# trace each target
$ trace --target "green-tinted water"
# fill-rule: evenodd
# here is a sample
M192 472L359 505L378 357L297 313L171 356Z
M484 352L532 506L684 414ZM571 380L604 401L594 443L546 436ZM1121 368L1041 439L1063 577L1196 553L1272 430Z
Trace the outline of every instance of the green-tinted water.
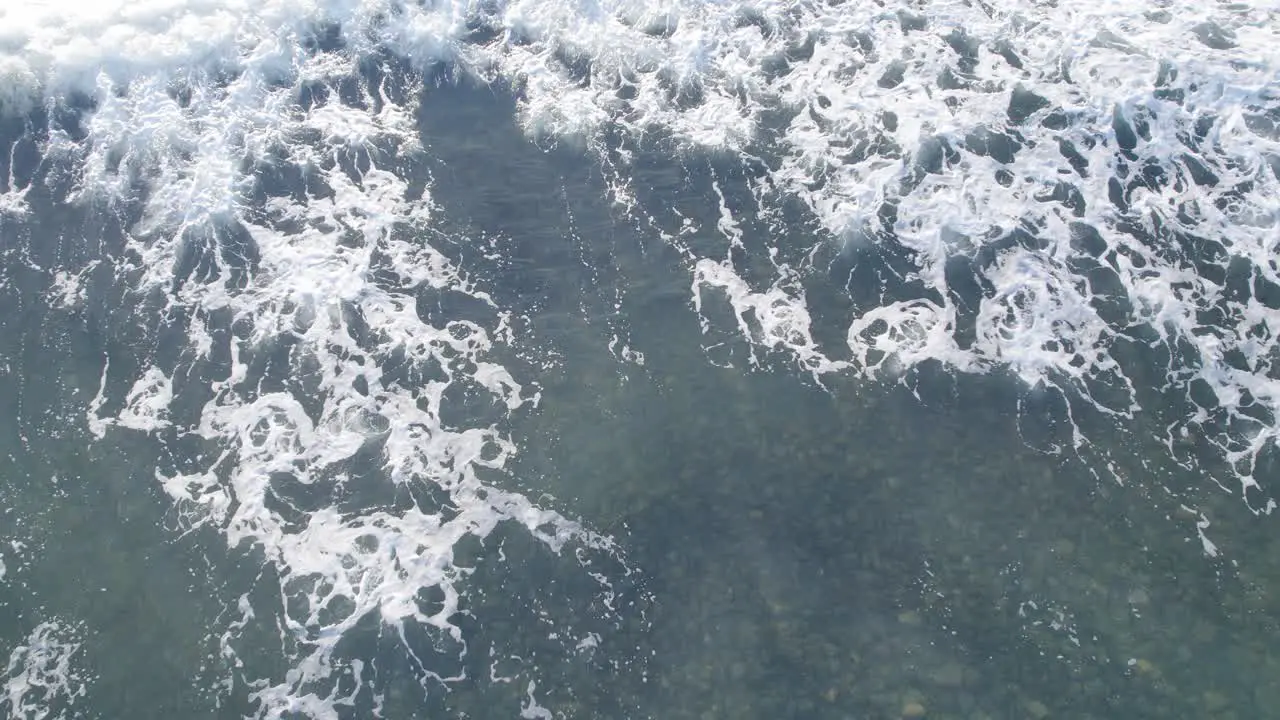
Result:
M689 304L689 261L650 226L609 203L606 173L571 148L536 148L510 122L510 100L488 90L445 88L429 92L419 124L431 152L413 172L431 176L443 233L473 241L440 247L512 314L513 342L496 350L503 364L542 393L537 408L500 421L520 451L498 483L614 537L626 563L603 565L617 614L602 613L599 588L571 546L558 556L509 526L457 548L456 563L473 569L459 622L468 650L438 636L396 637L372 614L343 643L340 655L376 665L387 717L507 717L544 708L556 717L753 718L1259 718L1276 706L1276 559L1266 521L1162 460L1140 425L1074 452L1060 401L1002 375L953 375L929 364L900 383L835 374L816 380L785 357L760 354L757 368L727 309L708 299L709 333ZM51 310L52 267L75 269L114 252L110 214L71 214L37 198L34 218L5 220L0 359L1 538L0 645L17 649L42 622L55 621L75 644L72 717L232 717L254 711L252 678L285 676L294 646L279 610L284 589L258 547L228 545L214 526L193 527L159 490L155 469L183 464L200 445L174 445L117 427L95 440L85 420L109 357L107 398L122 398L132 366L175 352L156 313L117 289L115 305ZM632 180L650 203L664 203L710 221L682 238L691 246L716 247L714 179L732 203L747 203L736 160L653 156ZM816 244L830 265L809 275L816 335L836 333L822 310L857 302L837 281L882 275L894 258L833 252L796 216L782 254L801 258ZM352 513L406 502L407 489L379 490L378 455L359 455L342 498L296 487L297 502L340 503ZM423 289L417 310L424 317L483 315L473 299ZM502 415L458 390L455 422ZM1205 519L1224 556L1208 557L1196 523ZM599 646L566 653L567 627ZM363 698L341 716L368 716L371 701ZM455 678L446 694L428 671ZM66 693L41 709L62 713ZM103 288L123 281L99 272Z

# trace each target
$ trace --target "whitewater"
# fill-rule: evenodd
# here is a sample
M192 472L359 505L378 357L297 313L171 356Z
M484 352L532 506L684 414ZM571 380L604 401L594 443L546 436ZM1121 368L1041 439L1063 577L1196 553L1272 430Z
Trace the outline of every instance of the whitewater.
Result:
M63 0L0 7L0 239L6 472L0 526L0 708L14 718L194 716L274 718L419 717L1037 717L1171 717L1270 707L1270 695L1221 685L1266 652L1234 656L1227 637L1275 638L1274 493L1280 461L1280 3L833 0L745 1ZM156 636L131 639L79 592L81 566L128 618L156 612ZM1054 669L1014 690L983 689L1027 645ZM163 664L195 692L171 703L122 690ZM1187 637L1223 656L1223 678L1199 687Z

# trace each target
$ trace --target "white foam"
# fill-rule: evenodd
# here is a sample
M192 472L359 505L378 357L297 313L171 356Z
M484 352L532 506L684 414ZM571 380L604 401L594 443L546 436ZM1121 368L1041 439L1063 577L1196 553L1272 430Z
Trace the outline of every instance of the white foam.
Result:
M520 717L527 720L550 720L555 717L552 712L538 703L534 695L536 688L536 682L530 681L526 688L525 696L525 700L521 708Z
M40 720L75 717L74 706L86 694L86 679L72 664L81 646L72 627L55 620L49 620L37 625L18 646L10 652L5 670L3 692L0 696L0 710L7 710L7 716L16 720Z
M1206 258L1166 251L1178 241L1169 231L1192 233L1223 243L1229 257L1248 258L1259 275L1275 282L1274 253L1280 214L1274 165L1280 136L1258 117L1280 104L1280 39L1274 2L1219 7L1190 2L1123 6L1108 2L1039 4L953 2L897 7L851 3L672 3L643 8L631 3L599 3L582 12L554 3L515 3L508 8L509 30L532 44L498 49L498 74L526 79L522 112L532 131L582 134L588 141L613 127L639 135L658 127L686 146L741 152L764 139L784 156L770 182L803 198L829 232L841 240L867 242L887 201L897 205L893 236L913 257L931 299L892 302L850 321L851 350L866 366L872 347L894 345L895 360L874 359L875 368L902 372L929 359L969 372L1006 367L1032 385L1051 386L1122 419L1138 413L1131 381L1109 354L1118 333L1140 325L1152 328L1168 343L1191 343L1200 357L1169 369L1169 383L1184 394L1195 378L1211 385L1234 429L1229 434L1204 426L1248 490L1261 452L1276 447L1277 398L1272 368L1277 311L1253 301L1232 310L1225 333L1206 334L1197 318L1222 301L1221 288L1191 269ZM742 335L767 348L790 344L806 363L837 371L844 365L803 331L804 298L779 289L796 269L781 272L772 287L743 283L731 266L710 258L693 258L695 305L709 284L729 291ZM1016 230L1041 238L1046 247L1003 253L980 271L992 289L982 301L978 342L961 349L944 267L956 255L975 257ZM1135 307L1127 320L1110 326L1093 307L1100 301L1074 263L1093 251L1072 246L1072 223L1084 223L1098 233L1103 264L1111 266ZM1123 173L1128 184L1145 166L1158 167L1172 180L1159 190L1132 188L1123 209L1112 203L1109 181ZM1044 103L1011 123L1010 103L1031 91ZM762 119L769 110L791 114L784 131L762 137ZM748 323L746 316L786 309L774 332ZM592 62L591 82L581 83L563 57ZM1095 399L1090 382L1117 388L1129 398ZM1237 370L1223 360L1231 350L1246 354L1249 370ZM1123 229L1126 223L1144 227L1158 239L1142 241ZM1269 419L1254 420L1241 404L1251 399ZM999 149L1007 132L1015 132L1016 153ZM1219 181L1208 187L1195 174L1209 168ZM722 233L736 228L721 201ZM1128 134L1135 145L1127 161L1118 153ZM1076 164L1059 147L1071 142Z
M892 376L899 376L908 369L928 359L936 359L964 370L972 369L973 358L958 348L953 337L954 327L954 308L941 306L927 300L896 302L869 310L854 321L849 328L847 341L857 367L869 374L883 373Z
M995 286L995 295L984 299L978 314L975 354L991 363L1004 363L1032 386L1055 383L1054 374L1076 379L1111 368L1112 364L1107 351L1111 331L1088 303L1088 299L1064 269L1046 260L1042 254L1019 250L1004 253L987 276Z
M98 263L94 263L78 273L72 273L65 271L59 271L54 275L52 287L50 293L52 303L63 308L71 308L85 301L85 289L84 285L86 277Z
M173 395L172 380L156 367L150 367L134 384L127 396L125 406L116 417L115 422L121 426L146 432L158 431L169 426L168 411Z
M8 149L9 171L6 181L0 185L0 218L8 217L22 217L27 211L26 195L32 187L29 183L24 185L19 181L12 161L18 148L16 140ZM0 65L0 89L6 84L3 65ZM5 102L0 95L0 109L5 108Z
M335 655L345 632L371 613L402 635L409 621L465 643L454 621L467 572L453 563L454 547L465 537L485 538L500 522L516 523L556 552L571 541L613 553L609 540L480 479L477 469L502 470L515 447L492 426L446 428L441 420L449 386L466 381L486 392L510 414L535 401L506 369L488 359L495 337L473 321L426 324L417 314L415 292L421 285L464 292L492 305L443 255L422 240L431 215L429 198L413 199L396 165L419 150L413 109L388 102L382 88L368 88L364 108L329 100L303 112L296 103L302 83L334 82L353 75L355 60L378 45L448 57L452 41L468 31L442 4L434 14L415 8L404 25L383 25L377 19L392 3L231 2L44 4L0 9L0 58L8 110L84 92L95 103L82 122L88 138L77 144L55 127L48 152L79 164L78 200L130 204L145 186L145 215L126 238L139 261L138 291L166 296L172 313L190 318L191 358L231 357L227 375L215 383L196 427L173 427L174 373L154 366L140 369L118 413L105 417L113 371L108 362L87 418L94 435L104 437L115 428L159 434L194 432L219 450L196 471L156 473L189 522L219 527L231 545L255 544L275 566L290 605L280 608L298 653L286 677L250 679L261 718L293 712L330 718L353 698L322 689L340 667L349 667L362 684L371 668ZM387 479L394 484L432 484L447 493L453 512L430 507L350 514L326 507L307 512L300 528L272 506L280 473L305 486L332 481L332 469L374 441L380 444ZM318 178L331 192L302 202L272 197L262 209L266 222L250 215L258 164L284 162ZM318 373L318 388L262 389L249 364L287 342L295 343L293 369ZM300 42L326 22L341 23L347 49L332 53L304 52ZM407 386L383 379L383 367L391 356L424 377L443 376ZM54 292L63 305L92 301L76 276L65 275ZM253 242L253 257L227 252L226 226L241 224ZM403 285L391 291L373 281L375 262L398 275ZM200 256L213 265L210 276L174 276ZM417 601L420 589L439 587L444 600L427 611ZM229 336L213 323L226 311L248 331ZM434 673L406 642L405 649L427 677ZM373 334L365 339L351 325L352 311ZM357 173L342 169L355 152L364 158ZM224 638L223 657L235 658L236 638ZM508 319L494 307L493 325L502 333ZM231 279L250 268L247 283Z
M842 362L829 360L819 351L810 331L811 320L804 301L803 292L796 288L788 289L780 283L763 292L754 292L728 263L704 259L698 261L694 269L693 292L695 310L702 316L703 288L718 288L726 295L744 336L767 349L780 350L794 355L802 367L817 374L833 371L844 366ZM758 359L753 353L752 364L758 363Z
M888 299L849 318L842 347L821 347L803 284L813 268L771 260L776 277L752 280L730 258L693 255L687 218L671 241L689 260L692 300L700 315L709 290L728 298L740 333L756 346L789 355L807 372L900 376L930 359L967 373L1006 368L1029 383L1081 396L1104 411L1132 418L1134 392L1109 352L1126 327L1150 327L1165 345L1188 344L1198 357L1168 370L1168 391L1186 393L1193 379L1208 383L1219 403L1192 420L1235 466L1242 490L1253 487L1258 456L1279 441L1280 386L1273 367L1280 314L1257 301L1229 302L1215 283L1193 271L1202 258L1169 252L1171 229L1210 238L1270 282L1280 282L1274 256L1278 244L1280 135L1256 118L1279 104L1280 26L1275 2L1225 6L1178 0L1161 4L942 0L919 7L853 2L550 1L401 3L393 0L67 0L0 7L0 113L64 104L78 92L93 102L82 118L83 142L55 125L45 157L77 164L80 201L127 204L143 198L145 215L126 240L138 261L138 290L167 297L173 312L189 319L190 359L232 358L194 429L170 426L176 372L141 367L117 417L104 417L110 366L89 409L90 430L102 438L112 425L161 434L194 430L221 453L198 469L157 478L192 519L221 527L231 544L254 543L275 563L288 589L318 578L292 628L305 647L294 673L261 689L265 717L294 710L323 717L344 700L303 691L331 671L337 639L361 616L375 612L392 625L412 619L447 634L462 572L451 564L454 544L510 520L557 549L569 539L604 548L608 540L480 480L477 469L502 469L516 447L491 425L446 429L440 420L448 386L474 382L510 414L537 402L490 354L507 326L503 308L492 307L491 323L426 324L416 314L415 287L446 287L493 301L420 236L433 216L429 198L413 198L399 168L418 151L414 109L388 102L386 88L364 88L360 102L319 101L304 110L299 89L310 83L335 83L385 49L423 69L437 63L518 86L520 119L529 133L569 140L601 153L611 132L639 142L656 129L680 148L730 157L767 150L777 163L768 187L800 198L831 237L842 243L893 242L892 252L909 253L921 297ZM309 512L300 530L271 508L272 472L312 485L370 443L380 443L389 482L434 484L448 493L459 514L449 518L426 509L348 517L331 508ZM973 343L963 346L945 263L958 255L974 260L985 285ZM276 197L254 208L260 167L289 164L329 189L303 201ZM1117 326L1103 320L1097 296L1075 262L1095 254L1114 273L1133 309ZM315 370L316 387L259 388L250 362L289 344L299 377ZM1111 202L1109 184L1124 166L1130 180L1148 164L1179 180L1159 190L1133 189L1123 210ZM718 227L731 249L749 246L717 182ZM394 355L428 379L409 388L384 377L383 364ZM1010 123L1010 101L1030 88L1045 100L1022 124ZM410 598L424 585L445 590L445 609L426 617ZM0 200L0 212L20 216L29 196L11 176ZM609 168L615 198L633 204L622 149ZM1120 117L1146 123L1126 161L1118 152ZM240 223L250 236L255 257L239 257L220 229ZM343 49L326 53L304 47L326 25L336 26ZM68 274L55 286L59 302L94 302ZM1071 244L1077 221L1096 230L1101 247L1091 252ZM1127 389L1129 402L1092 400L1091 381ZM210 276L174 277L212 245ZM396 291L372 281L377 256L404 282ZM1214 306L1228 309L1227 325L1206 334L1199 315ZM1125 231L1126 223L1166 234L1152 245ZM1195 162L1217 174L1216 187L1197 184ZM217 323L223 312L246 330L229 337ZM496 40L470 42L473 24L495 31ZM346 610L323 620L317 609L340 599ZM997 146L1015 131L1019 148L1007 158ZM880 228L886 202L897 207L892 227ZM1212 36L1206 22L1233 36L1234 47ZM1229 431L1211 429L1209 413L1226 417ZM1059 150L1059 140L1075 146L1076 166ZM1015 230L1040 242L1007 244ZM1267 417L1253 420L1244 405L1252 401ZM1052 198L1068 182L1076 200Z

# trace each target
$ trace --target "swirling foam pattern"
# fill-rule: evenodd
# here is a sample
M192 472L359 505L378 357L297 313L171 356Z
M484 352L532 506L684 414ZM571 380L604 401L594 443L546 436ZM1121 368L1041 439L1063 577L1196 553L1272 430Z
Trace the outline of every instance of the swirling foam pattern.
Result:
M333 716L346 698L329 679L340 638L367 616L401 629L411 622L461 641L453 616L466 572L452 561L457 543L513 522L556 551L568 543L611 555L611 541L486 480L517 450L496 423L457 428L440 420L450 386L478 387L504 418L535 405L538 395L491 358L496 344L510 341L507 312L432 244L432 180L414 171L419 145L412 79L471 77L516 88L522 125L532 137L576 144L611 171L618 202L657 227L688 256L693 303L730 302L739 332L763 353L790 357L814 377L854 373L905 380L924 362L964 372L1008 372L1032 388L1059 392L1069 412L1094 411L1161 441L1175 462L1199 465L1261 513L1275 507L1260 482L1280 443L1280 265L1280 7L1274 3L965 1L411 2L400 0L71 0L12 4L0 9L0 108L29 119L48 181L64 182L68 200L116 209L131 219L112 269L155 308L154 323L183 330L188 349L133 370L125 396L109 393L109 365L87 421L97 435L137 430L203 448L202 462L159 469L157 478L192 523L217 526L231 543L258 546L280 575L299 658L287 676L258 684L262 716ZM723 254L695 250L669 209L646 206L626 177L637 148L648 141L727 159L746 168L755 208L719 206ZM816 339L806 287L828 281L817 258L896 253L914 297L852 305L843 344ZM279 483L324 487L344 484L343 464L374 443L390 484L431 484L449 498L442 506L352 513L326 506L285 517ZM488 325L460 319L434 325L417 316L412 293L423 286L466 292L491 308ZM744 236L741 217L763 219L797 198L816 224L810 242ZM23 217L34 182L13 163L0 188L0 218ZM86 271L57 276L59 303L95 303ZM426 587L444 591L430 612L414 599ZM1138 361L1165 368L1156 382L1135 376ZM288 372L270 369L282 353Z

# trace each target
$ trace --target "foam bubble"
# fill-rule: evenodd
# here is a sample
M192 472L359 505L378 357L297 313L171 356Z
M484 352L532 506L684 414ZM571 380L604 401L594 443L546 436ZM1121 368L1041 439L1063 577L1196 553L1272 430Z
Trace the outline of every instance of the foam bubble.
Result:
M75 716L74 705L85 696L87 684L83 675L73 664L81 644L77 641L75 628L56 620L48 620L37 625L22 642L10 652L5 670L3 693L0 697L0 708L6 708L9 717L21 720L42 720Z
M953 309L925 300L897 302L872 309L859 317L851 324L848 333L848 342L857 366L868 374L885 373L892 376L900 376L906 370L928 359L937 359L964 370L971 370L972 358L957 347L953 338L954 326Z
M818 349L810 330L810 317L804 301L803 293L776 285L763 292L756 292L726 263L703 259L697 262L694 271L693 289L695 310L702 316L703 288L717 288L724 293L732 307L743 335L755 343L769 349L781 350L794 355L802 367L819 374L842 368L844 363L827 359ZM753 354L751 361L755 364L758 360Z

